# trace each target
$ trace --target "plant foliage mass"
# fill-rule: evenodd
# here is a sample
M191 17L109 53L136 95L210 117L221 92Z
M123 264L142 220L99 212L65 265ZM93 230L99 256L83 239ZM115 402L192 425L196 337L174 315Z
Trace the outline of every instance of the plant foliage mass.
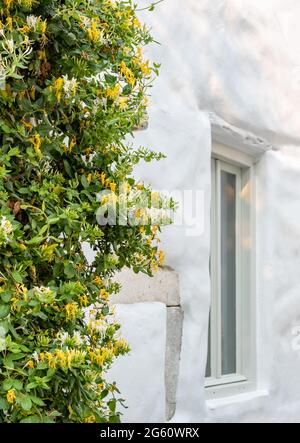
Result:
M158 248L157 236L160 227L146 222L142 226L118 223L114 226L96 224L96 214L100 206L120 203L121 189L137 219L144 220L146 209L136 209L138 190L159 200L159 196L133 177L133 167L141 160L161 159L161 155L143 148L136 150L124 142L125 137L144 121L147 104L147 92L158 67L144 59L142 47L153 41L146 27L137 18L136 6L130 1L94 0L1 0L0 5L0 321L0 422L116 422L120 420L118 389L114 383L107 382L105 375L115 358L128 352L128 344L118 335L120 326L114 319L113 310L108 301L110 295L120 289L111 277L125 266L150 274L163 263L164 255ZM94 260L88 262L82 248L82 242L89 244L94 252ZM96 195L108 189L111 193L100 202Z

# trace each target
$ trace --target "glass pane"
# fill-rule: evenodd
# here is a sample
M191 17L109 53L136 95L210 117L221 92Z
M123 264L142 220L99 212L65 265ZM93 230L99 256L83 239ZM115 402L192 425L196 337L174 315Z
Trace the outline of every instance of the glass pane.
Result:
M232 374L236 373L236 176L223 170L221 173L221 319L222 341L222 375Z

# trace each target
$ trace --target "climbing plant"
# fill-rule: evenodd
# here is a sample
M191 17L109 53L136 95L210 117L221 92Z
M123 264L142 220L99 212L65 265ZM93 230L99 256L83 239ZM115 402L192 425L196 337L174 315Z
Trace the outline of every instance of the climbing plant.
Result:
M110 294L118 292L119 286L113 276L125 266L150 275L163 263L164 253L158 249L159 222L154 225L149 215L163 212L174 204L134 178L133 168L141 160L158 160L163 156L144 148L134 149L125 138L144 122L148 99L148 90L159 67L144 59L142 48L153 41L148 30L137 18L137 7L129 0L0 0L0 333L0 422L119 422L122 401L116 384L107 382L106 374L116 357L129 352L129 345L118 335L120 326L114 318L114 309L109 302ZM125 200L131 217L117 216L114 225L105 223L103 219L113 206L116 213ZM93 250L93 258L87 259L87 245ZM168 222L168 216L164 215L161 222Z

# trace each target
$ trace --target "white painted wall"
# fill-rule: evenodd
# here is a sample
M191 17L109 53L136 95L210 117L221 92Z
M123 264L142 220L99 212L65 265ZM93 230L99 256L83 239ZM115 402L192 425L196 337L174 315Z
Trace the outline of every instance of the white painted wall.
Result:
M125 357L119 359L117 364L115 364L109 374L110 381L118 380L118 387L122 393L122 398L126 399L126 405L128 409L122 409L122 422L137 423L149 422L160 423L165 421L165 402L164 369L165 364L164 353L166 334L166 307L161 303L140 303L126 305L122 304L117 306L116 315L117 320L123 325L122 332L122 336L132 345L132 351Z
M152 25L154 37L163 44L152 47L151 58L162 63L161 75L153 90L149 130L137 134L136 143L167 152L168 158L159 164L140 166L136 173L159 189L200 189L204 191L205 203L205 232L197 237L185 236L185 227L168 227L163 234L163 241L167 254L167 263L180 273L182 302L185 314L182 356L178 394L178 407L174 421L200 422L205 421L300 421L300 354L292 349L292 326L300 324L300 132L299 108L300 100L300 5L298 0L184 0L165 0L152 15L146 14L145 19ZM258 230L257 312L258 376L258 388L268 390L268 396L255 398L245 397L231 404L220 403L213 411L207 408L204 395L204 375L207 347L208 315L210 300L209 261L209 228L211 132L207 111L213 111L231 124L265 138L279 146L281 151L266 153L257 166L258 198L257 214ZM158 379L153 386L149 385L145 374L144 382L148 392L143 401L144 420L149 421L153 391L159 396L163 388ZM141 338L130 331L133 350L137 356L143 345ZM133 306L126 319L127 330L138 309ZM160 368L164 358L163 345L160 353L156 354L156 364ZM133 384L127 394L130 404L138 388ZM140 368L137 363L132 370L140 375ZM150 0L139 0L140 5Z

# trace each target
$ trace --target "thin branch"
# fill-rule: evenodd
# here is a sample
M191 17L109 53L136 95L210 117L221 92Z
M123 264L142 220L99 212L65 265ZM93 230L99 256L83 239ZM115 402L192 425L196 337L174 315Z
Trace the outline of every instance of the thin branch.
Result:
M143 8L137 9L135 10L138 12L151 9L153 8L160 3L161 3L165 0L159 0L157 1L152 3L148 6Z

